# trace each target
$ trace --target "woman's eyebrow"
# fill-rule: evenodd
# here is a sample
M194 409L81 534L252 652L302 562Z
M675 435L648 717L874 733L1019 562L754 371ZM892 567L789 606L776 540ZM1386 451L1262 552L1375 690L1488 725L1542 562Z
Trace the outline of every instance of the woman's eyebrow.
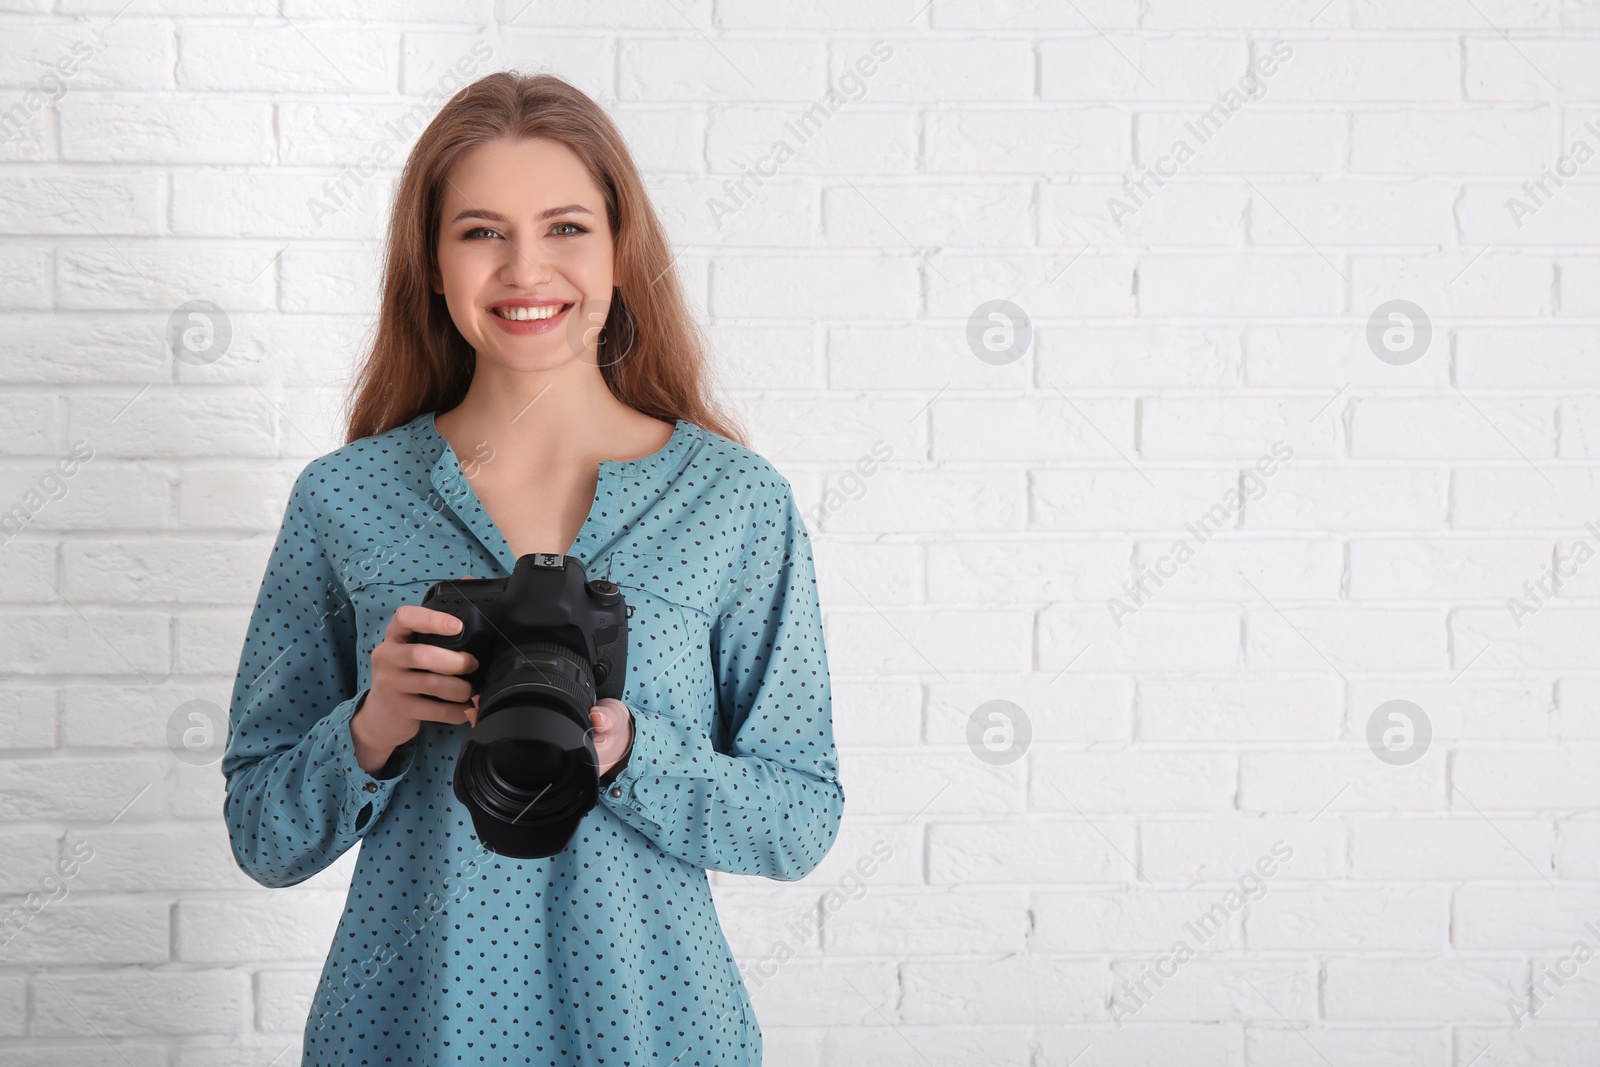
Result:
M450 221L452 225L468 218L475 218L505 224L511 221L500 213L487 209L469 208L462 211ZM593 215L588 209L577 203L563 206L550 208L537 215L535 220L542 220L569 213Z

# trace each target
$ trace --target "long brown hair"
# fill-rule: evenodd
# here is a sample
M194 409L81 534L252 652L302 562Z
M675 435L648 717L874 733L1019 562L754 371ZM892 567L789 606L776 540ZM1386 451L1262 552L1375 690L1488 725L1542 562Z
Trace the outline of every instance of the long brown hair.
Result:
M623 138L603 109L582 91L556 76L501 71L486 76L456 92L421 133L402 171L389 226L382 301L374 342L358 371L347 409L347 442L402 426L424 412L449 410L461 402L472 379L476 355L452 321L444 296L432 290L443 187L454 163L471 148L499 138L546 138L567 145L583 162L603 194L614 244L614 276L618 282L604 327L602 352L625 352L600 358L602 376L615 397L635 410L668 421L680 418L746 445L743 430L712 395L707 379L705 341L685 302L665 236Z

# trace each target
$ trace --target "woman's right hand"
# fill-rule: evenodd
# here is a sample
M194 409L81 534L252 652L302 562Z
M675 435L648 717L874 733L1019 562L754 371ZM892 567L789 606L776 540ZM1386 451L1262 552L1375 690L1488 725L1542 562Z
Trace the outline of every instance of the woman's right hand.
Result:
M350 724L359 762L370 774L384 765L393 749L415 737L423 721L476 725L477 703L469 683L463 676L479 666L472 654L408 640L413 633L450 635L460 633L462 622L451 614L415 605L402 605L394 612L382 640L371 653L371 688Z

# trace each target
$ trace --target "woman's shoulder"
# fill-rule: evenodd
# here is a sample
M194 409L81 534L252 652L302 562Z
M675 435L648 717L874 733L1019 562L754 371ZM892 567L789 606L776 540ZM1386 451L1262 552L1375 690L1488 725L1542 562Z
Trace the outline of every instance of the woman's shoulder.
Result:
M296 478L293 493L299 499L326 500L332 497L345 497L374 489L379 485L391 485L397 476L410 468L423 473L432 468L438 456L428 456L413 431L418 421L429 416L425 414L382 433L356 439L322 454L307 463Z
M770 460L754 449L697 424L685 422L700 447L695 449L686 468L724 491L737 492L741 498L764 498L777 502L792 500L792 485Z

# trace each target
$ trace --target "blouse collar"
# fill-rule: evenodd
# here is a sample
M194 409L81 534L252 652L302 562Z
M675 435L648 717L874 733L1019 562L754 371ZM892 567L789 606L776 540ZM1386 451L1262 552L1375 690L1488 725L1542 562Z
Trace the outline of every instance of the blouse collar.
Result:
M425 412L407 425L412 437L423 449L423 454L437 456L430 476L433 488L509 573L516 561L500 530L487 514L462 469L454 450L435 428L435 412ZM702 433L692 422L679 418L668 441L655 453L629 460L600 460L595 500L604 500L617 484L656 480L682 468L696 436ZM569 552L589 566L593 552L606 537L599 506L590 513Z

